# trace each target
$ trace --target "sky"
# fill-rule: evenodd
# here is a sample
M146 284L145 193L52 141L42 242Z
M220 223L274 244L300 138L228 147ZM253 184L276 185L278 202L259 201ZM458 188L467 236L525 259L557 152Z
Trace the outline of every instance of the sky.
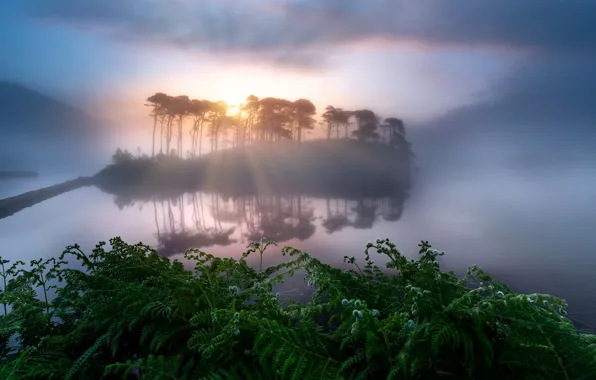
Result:
M16 81L76 105L92 113L120 120L136 120L148 112L143 106L145 97L158 92L239 103L249 95L311 99L320 111L328 104L348 109L371 108L384 117L398 116L409 125L490 127L537 128L554 135L562 130L580 135L594 129L596 89L596 2L581 0L476 1L399 0L3 0L0 5L0 80Z

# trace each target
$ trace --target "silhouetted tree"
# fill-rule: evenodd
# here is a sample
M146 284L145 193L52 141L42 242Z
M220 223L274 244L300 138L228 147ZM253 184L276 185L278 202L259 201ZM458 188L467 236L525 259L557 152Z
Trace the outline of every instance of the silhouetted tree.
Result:
M120 164L130 162L134 160L134 157L132 153L127 150L123 150L119 148L118 147L116 151L112 156L112 162L116 164Z
M391 145L395 145L397 140L396 139L398 134L405 138L405 127L403 121L395 117L385 118L385 126L389 132L388 143Z
M259 101L260 105L259 119L260 139L272 141L283 139L292 139L291 123L293 122L294 106L293 102L283 99L274 98L268 97L269 98L264 98Z
M173 134L172 125L174 120L176 116L176 109L175 98L168 95L164 103L165 130L165 150L167 155L171 154L171 150L170 145Z
M228 115L228 105L222 101L214 102L207 100L189 99L187 95L172 96L159 92L147 98L153 120L152 156L155 156L158 122L160 126L160 154L164 154L164 144L166 154L182 156L185 151L183 134L188 131L190 135L190 150L185 150L191 158L202 154L203 134L205 127L211 140L211 151L216 151L230 144L235 147L243 146L254 141L278 141L284 139L294 139L301 143L304 137L304 130L312 130L315 124L316 107L309 99L299 99L295 101L270 97L260 99L253 95L248 96L244 104L239 105L237 114ZM361 141L375 141L379 139L378 128L385 128L384 140L398 149L411 152L409 143L405 138L405 129L403 121L394 117L386 118L384 125L379 125L379 118L372 110L362 109L355 111L348 111L329 105L321 115L322 124L326 130L327 139L331 139L334 130L336 139L340 137L342 127L346 139L352 136ZM353 116L356 122L356 130L349 131L350 121ZM171 141L174 136L178 137L175 150L171 145ZM190 119L192 123L184 123Z
M153 129L152 150L152 157L156 156L155 155L156 133L157 125L157 121L161 116L162 130L163 135L163 118L165 110L165 107L169 99L167 95L163 93L157 93L147 98L148 106L152 107L151 115L154 119Z
M342 125L345 131L345 138L349 138L348 132L348 128L350 123L350 118L355 114L351 111L347 111L340 108L338 108L337 110L336 108L335 123L337 124L336 129L337 127L337 132L339 135L339 127Z
M323 123L326 129L327 135L327 139L330 139L332 131L335 130L336 134L336 138L339 138L339 133L340 127L343 127L345 131L345 138L349 138L348 132L348 128L350 120L354 113L350 111L343 110L342 108L335 108L334 106L328 105L322 115Z
M196 158L197 149L202 142L202 135L203 127L206 121L206 115L209 110L209 106L208 102L203 101L194 99L190 102L189 111L190 115L192 115L193 119L193 124L190 132L191 136L191 156Z
M352 133L358 140L363 141L369 141L378 139L379 135L376 131L378 124L378 118L376 114L372 111L367 109L360 110L354 111L354 116L356 120L357 124L357 130L352 132Z
M259 114L260 108L260 103L259 98L253 95L247 97L245 104L240 107L244 115L244 129L245 137L244 139L247 143L257 139L255 127L258 121Z
M331 134L333 129L337 128L336 122L337 118L337 109L333 106L329 105L325 108L325 112L322 115L322 119L323 119L327 134L327 140L331 139Z
M393 133L398 133L404 136L406 135L405 125L404 125L403 121L395 117L385 118L385 123L390 126L391 129Z
M219 146L219 139L221 132L222 122L226 115L227 111L227 104L221 100L217 102L209 102L208 112L209 129L208 129L211 140L211 151L217 151Z
M309 130L314 128L315 119L313 117L316 113L316 108L313 103L309 100L305 99L299 99L294 102L294 112L297 134L296 138L298 142L302 142L302 130L305 129L309 129Z
M414 157L414 155L411 148L411 143L406 139L404 135L397 133L394 137L393 141L391 143L401 154L403 158L408 160Z
M174 98L171 104L171 110L173 114L176 119L178 127L177 139L177 150L178 156L182 157L183 149L183 125L185 117L190 114L191 108L191 102L188 96L182 95Z

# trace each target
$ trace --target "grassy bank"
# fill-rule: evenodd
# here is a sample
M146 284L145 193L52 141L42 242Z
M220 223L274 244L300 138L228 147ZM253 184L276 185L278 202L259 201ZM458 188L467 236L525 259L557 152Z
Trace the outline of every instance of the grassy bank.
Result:
M34 261L28 269L2 261L4 315L0 319L4 355L9 337L17 334L21 351L0 362L0 379L105 379L128 378L157 379L480 379L592 379L596 377L596 340L593 335L579 334L565 315L565 302L545 294L517 294L473 265L463 279L441 269L436 257L443 254L422 241L418 260L406 259L388 239L368 244L364 259L344 258L354 269L347 272L327 265L305 253L288 247L281 250L289 259L283 264L268 268L250 268L245 259L250 255L263 255L270 241L253 242L239 260L218 258L199 251L187 251L186 258L195 262L194 271L186 271L180 262L170 261L143 244L130 245L113 238L108 249L103 243L88 255L77 246L68 247L59 259ZM294 302L271 293L274 284L301 272L314 293L307 303ZM390 262L382 270L372 262L374 254L386 255ZM68 260L76 259L85 271L65 269L61 266ZM56 279L63 279L52 302L46 296Z
M54 185L20 194L9 198L0 199L0 219L8 217L26 208L31 207L39 203L67 192L86 186L90 186L93 182L91 178L87 177L79 177L73 180L67 181Z
M117 194L133 194L138 198L170 192L175 195L185 191L209 191L231 196L258 194L329 196L349 198L376 197L403 190L409 184L409 163L395 150L384 144L367 143L345 140L315 140L302 143L288 141L255 144L245 148L229 149L208 154L199 158L183 160L175 157L143 158L130 158L108 166L95 176L96 185L106 192Z

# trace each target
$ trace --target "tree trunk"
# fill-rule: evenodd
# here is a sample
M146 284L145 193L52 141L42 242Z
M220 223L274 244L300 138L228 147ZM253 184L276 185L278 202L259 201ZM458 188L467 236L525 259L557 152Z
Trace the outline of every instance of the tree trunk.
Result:
M163 153L163 139L164 129L163 127L165 116L162 116L161 120L160 121L160 155L164 154Z
M155 114L154 117L153 135L152 142L152 157L156 156L155 155L155 142L156 136L157 118L157 114Z
M195 120L192 127L190 135L191 137L191 143L190 154L192 158L195 158L196 154L196 144L197 126L198 120Z
M182 132L183 118L184 117L180 116L178 126L178 153L179 157L183 158L183 151L182 153L183 147L183 137Z
M172 137L172 126L173 118L171 115L168 120L167 126L166 141L166 155L168 155L169 156L171 152L170 149L170 145Z
M198 136L199 152L199 156L203 155L202 154L202 143L203 127L203 123L201 123L199 127Z

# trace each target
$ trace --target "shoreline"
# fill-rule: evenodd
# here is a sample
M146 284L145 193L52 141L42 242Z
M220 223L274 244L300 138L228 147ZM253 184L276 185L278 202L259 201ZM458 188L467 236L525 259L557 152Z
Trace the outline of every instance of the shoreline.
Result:
M35 205L46 200L81 187L93 185L93 181L92 177L78 177L78 178L35 190L27 192L14 196L2 199L0 199L0 219L6 218L24 209Z
M108 164L93 176L81 177L0 200L0 220L43 201L83 186L95 186L104 193L132 199L151 199L200 191L217 193L225 197L266 194L298 195L352 199L393 197L406 198L412 184L410 162L403 161L396 151L380 144L364 144L353 141L314 141L300 144L284 143L277 145L268 144L248 147L227 149L210 153L199 157L184 159L174 156L130 156L125 160Z

